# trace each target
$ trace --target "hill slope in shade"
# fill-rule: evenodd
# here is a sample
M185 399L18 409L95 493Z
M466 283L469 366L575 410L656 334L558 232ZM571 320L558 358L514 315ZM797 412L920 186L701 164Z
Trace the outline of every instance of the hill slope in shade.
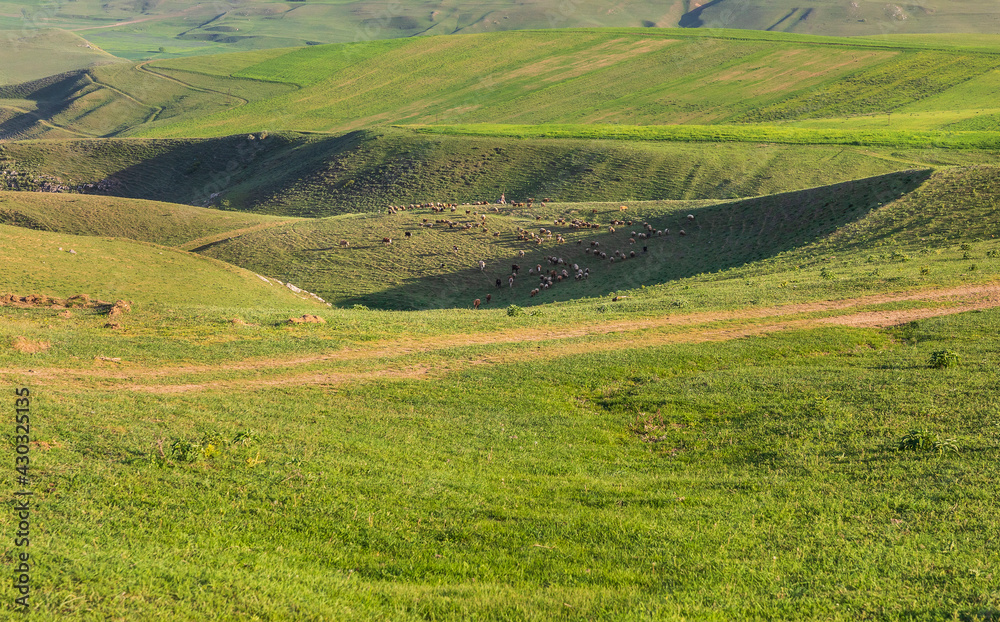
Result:
M837 145L789 145L734 143L705 148L704 144L432 135L406 130L385 129L337 136L259 133L214 139L137 140L133 139L15 142L0 146L0 168L8 170L0 180L9 189L30 189L48 181L92 193L293 216L320 216L359 211L384 210L392 204L494 201L503 193L513 200L549 197L565 201L730 198L783 192L946 162L978 162L990 156L973 152L868 148Z

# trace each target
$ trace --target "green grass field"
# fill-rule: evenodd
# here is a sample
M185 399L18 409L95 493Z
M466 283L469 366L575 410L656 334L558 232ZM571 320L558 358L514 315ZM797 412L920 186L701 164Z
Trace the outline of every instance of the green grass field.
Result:
M120 330L102 328L107 318L78 310L65 319L59 309L0 307L0 364L5 384L32 390L33 618L288 619L731 619L988 619L998 612L992 483L996 476L995 309L930 318L997 299L996 177L990 168L938 172L916 189L825 236L762 262L690 277L607 296L540 305L512 315L504 307L402 313L310 306L252 276L160 246L3 227L4 282L50 296L82 291L134 300ZM690 239L727 230L724 213L743 219L763 211L751 204L700 206ZM957 353L959 365L937 370L928 362L943 349ZM285 319L307 311L323 316L326 324L292 326ZM918 318L886 331L866 316ZM928 288L956 292L939 298L898 294ZM869 190L894 191L904 179L889 178ZM106 268L127 259L129 279ZM856 183L832 196L865 196ZM734 240L753 238L728 226ZM623 213L605 204L603 218ZM14 529L8 512L0 529Z

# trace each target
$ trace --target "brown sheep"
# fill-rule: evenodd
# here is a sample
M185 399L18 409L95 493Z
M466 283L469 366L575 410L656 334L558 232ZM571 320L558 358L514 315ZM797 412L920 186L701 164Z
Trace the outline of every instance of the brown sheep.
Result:
M341 239L339 242L339 246L343 248L345 248L349 247L349 241L345 239Z
M477 298L477 299L474 300L474 309L478 310L480 306L481 302L481 300Z
M387 245L389 245L392 243L392 239L388 237L384 237L382 240L383 243Z

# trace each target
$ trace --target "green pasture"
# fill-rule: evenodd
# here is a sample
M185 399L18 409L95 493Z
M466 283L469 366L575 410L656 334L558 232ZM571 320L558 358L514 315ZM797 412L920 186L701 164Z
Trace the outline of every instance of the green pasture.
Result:
M93 340L91 347L69 347L55 339L50 354L12 354L5 350L4 383L32 390L33 561L33 618L288 619L683 619L988 619L997 612L995 471L997 437L995 311L926 320L891 331L839 328L789 332L702 345L643 346L641 337L612 350L463 368L462 363L498 354L504 345L481 346L408 356L406 364L458 367L430 380L390 379L235 390L211 386L272 379L280 386L285 372L263 366L256 372L208 368L179 390L145 379L130 354L136 343L151 343L170 356L239 357L269 351L330 352L357 335L348 322L372 312L337 312L344 322L306 331L211 324L202 305L186 306L168 333L147 314L134 321L127 339L76 320L74 332ZM78 352L88 359L99 343L122 363L78 361L80 372L38 379L25 369L45 370L47 358ZM2 308L4 333L53 323L48 310L14 311ZM936 370L928 364L934 352L947 349L959 354L959 366ZM126 385L99 376L106 367L137 376ZM503 313L483 314L495 326L520 323ZM449 311L451 324L467 322L472 311ZM926 448L907 449L906 438L927 438ZM336 373L337 361L310 371ZM208 333L229 334L229 343L211 340ZM407 314L406 322L423 323L422 314Z

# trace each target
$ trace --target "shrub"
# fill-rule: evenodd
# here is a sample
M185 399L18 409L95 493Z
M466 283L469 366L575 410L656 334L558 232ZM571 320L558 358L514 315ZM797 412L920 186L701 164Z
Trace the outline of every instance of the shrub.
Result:
M930 362L931 367L936 368L947 368L956 366L959 364L960 358L958 354L952 350L946 349L944 350L936 351L931 355Z
M925 276L930 274L930 268L926 266L922 266L920 270L920 274Z
M904 451L934 451L940 453L949 452L958 453L958 448L956 439L952 438L942 438L930 431L921 428L910 430L897 444L897 450Z
M525 313L524 309L516 305L511 304L506 311L508 316L512 317L516 317L524 315Z

